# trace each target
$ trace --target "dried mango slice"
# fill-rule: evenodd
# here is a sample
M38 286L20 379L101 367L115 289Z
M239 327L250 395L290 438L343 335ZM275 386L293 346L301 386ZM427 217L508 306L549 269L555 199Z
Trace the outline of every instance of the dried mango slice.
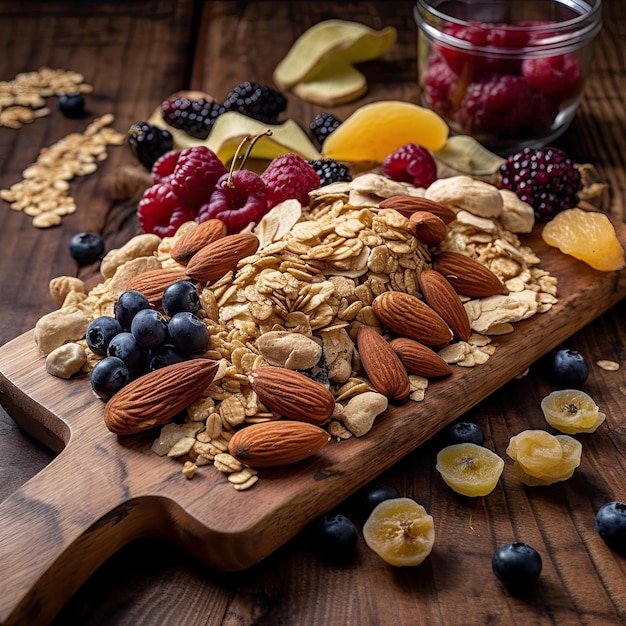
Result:
M392 26L378 31L356 22L333 19L320 22L303 33L295 42L287 54L274 70L273 80L280 89L289 89L298 83L306 82L339 60L352 64L374 59L385 53L396 42L397 32Z
M584 262L599 271L613 271L622 269L626 264L624 250L608 217L602 213L573 208L560 212L549 222L544 227L542 233L543 240L550 246L557 247L560 251Z
M324 156L338 161L351 162L370 162L381 163L387 155L408 143L416 143L432 151L440 150L447 141L449 129L445 121L433 111L412 103L393 100L369 103L360 107L332 132L324 141L323 150Z
M394 566L416 566L422 563L431 552L435 541L435 535L433 519L420 504L410 498L401 497L385 500L376 506L365 523L363 529L363 535L367 545L387 563Z

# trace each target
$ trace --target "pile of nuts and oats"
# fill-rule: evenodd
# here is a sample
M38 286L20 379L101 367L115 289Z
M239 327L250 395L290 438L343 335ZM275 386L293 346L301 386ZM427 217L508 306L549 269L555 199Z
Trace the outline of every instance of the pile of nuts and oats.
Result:
M496 349L491 337L514 331L513 323L548 310L556 301L557 279L538 267L539 260L533 251L521 244L516 233L530 232L534 223L532 208L493 186L461 175L444 179L425 190L392 181L372 171L358 176L350 183L334 183L311 193L308 208L291 199L273 209L253 230L260 240L260 248L217 281L199 285L203 318L210 332L209 349L203 356L220 362L216 376L199 400L188 406L186 423L167 423L152 448L155 453L183 460L183 474L190 479L201 465L213 464L238 490L250 488L258 479L257 471L241 463L228 452L228 442L241 426L279 419L279 415L264 406L250 385L249 374L266 364L306 371L329 385L337 407L325 427L335 439L366 435L377 416L387 408L387 400L364 374L355 341L360 326L370 326L387 336L371 305L382 292L397 291L420 297L419 274L440 251L453 250L479 260L499 277L509 294L477 298L461 297L473 331L468 341L455 340L438 351L447 363L470 367L486 362ZM154 235L140 235L102 260L103 282L87 293L80 279L63 276L51 282L51 291L60 309L41 317L35 329L35 339L49 371L67 378L81 370L89 371L99 357L89 352L83 335L92 318L113 314L114 302L135 276L156 269L186 269L171 258L170 251L178 236L197 225L188 222L173 238L160 239ZM400 195L423 197L442 203L457 214L442 242L435 246L422 243L407 230L409 219L397 210L380 207L382 200ZM423 400L429 383L427 377L410 375L410 400Z

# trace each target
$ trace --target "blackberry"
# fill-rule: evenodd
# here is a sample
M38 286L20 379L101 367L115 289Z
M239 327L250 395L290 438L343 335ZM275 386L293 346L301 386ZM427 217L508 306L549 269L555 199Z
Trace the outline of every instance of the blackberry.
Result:
M150 170L158 158L173 148L173 139L171 133L165 129L161 129L144 121L140 121L132 125L129 129L127 135L128 143L132 153L147 170Z
M324 112L319 112L312 121L309 126L312 134L321 147L325 140L342 122L331 114Z
M235 86L233 90L228 96L223 105L226 110L231 111L236 111L265 123L272 124L276 123L278 117L287 107L287 99L281 92L270 87L259 84L255 82L245 81Z
M161 111L164 121L173 127L178 129L197 139L206 139L216 119L227 109L219 103L209 101L203 98L192 100L185 97L172 96L161 103Z
M538 221L547 221L559 212L576 206L578 201L578 193L582 187L581 175L575 164L563 150L552 147L541 149L527 148L516 154L509 156L499 169L502 187L514 191L520 199L532 206Z
M336 182L343 181L350 182L352 178L348 169L346 166L333 159L327 158L326 159L314 160L308 161L308 164L313 168L320 178L320 187Z

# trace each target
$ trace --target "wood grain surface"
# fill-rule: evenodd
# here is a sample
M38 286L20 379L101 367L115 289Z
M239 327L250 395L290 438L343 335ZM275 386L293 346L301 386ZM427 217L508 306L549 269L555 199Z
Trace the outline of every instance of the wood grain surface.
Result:
M624 304L620 303L568 339L565 335L551 338L581 350L593 367L585 388L608 414L607 422L596 435L584 437L583 463L571 481L540 490L523 488L508 472L490 497L470 500L447 491L433 468L439 442L435 437L385 471L382 478L422 503L436 519L437 545L428 562L416 570L393 570L380 561L360 540L355 562L337 567L318 559L303 532L257 565L241 573L223 574L200 563L201 546L189 545L191 556L161 539L143 538L121 548L104 533L91 563L110 556L61 611L53 624L386 624L390 615L400 624L614 624L626 618L625 563L599 540L593 526L594 511L608 499L625 499L623 400L626 387L622 370L607 373L594 365L597 359L624 360ZM411 16L412 2L206 2L170 2L88 3L81 9L73 3L0 3L2 34L0 64L2 80L42 65L80 70L96 90L88 102L94 115L114 111L118 130L149 114L165 95L182 88L202 89L223 98L238 81L251 78L269 83L272 69L298 34L318 20L329 17L351 18L376 27L390 24L399 29L399 41L388 60L366 64L371 90L361 102L390 97L416 101L414 28ZM7 209L0 213L0 267L2 274L0 340L3 344L31 329L39 316L54 307L46 288L50 278L65 273L88 277L96 268L75 269L65 247L71 235L83 229L104 232L109 250L136 232L132 206L111 201L107 184L118 166L132 161L127 151L115 148L96 174L71 183L80 209L58 229L38 232L23 215ZM576 120L560 142L578 161L595 163L601 180L608 181L607 210L618 219L622 217L626 183L624 123L624 9L617 0L605 2L606 25L596 47L595 69ZM510 436L527 427L543 427L538 401L553 388L534 371L507 384L465 414L485 428L487 445L503 455ZM48 452L5 415L0 423L0 497L6 499L43 468L53 472L64 456ZM77 128L53 110L51 115L17 131L0 127L0 175L3 188L19 180L21 170L34 160L39 149ZM490 557L497 545L517 539L527 541L540 550L545 564L541 581L531 597L522 601L506 595L490 572ZM288 114L305 126L317 110L291 98ZM75 511L74 520L94 515L101 498L96 489L86 505ZM97 472L97 462L91 457L70 468L89 477ZM73 589L89 572L61 570ZM336 506L360 524L353 502L347 500ZM74 482L66 476L58 496L71 495ZM158 505L146 509L158 519L166 514ZM351 107L339 107L335 114L345 116Z

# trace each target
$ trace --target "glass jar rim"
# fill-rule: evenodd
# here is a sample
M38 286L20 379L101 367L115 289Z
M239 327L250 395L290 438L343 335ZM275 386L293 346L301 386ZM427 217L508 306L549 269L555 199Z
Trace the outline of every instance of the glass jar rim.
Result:
M447 47L464 49L477 54L512 56L535 53L541 56L552 51L567 52L581 47L593 39L602 28L602 0L586 0L582 2L575 0L557 0L558 3L573 10L577 7L588 11L566 20L555 22L524 25L497 23L498 29L509 32L533 32L533 40L531 44L517 48L504 48L491 45L478 45L444 32L441 28L430 22L428 18L460 26L470 26L487 29L479 20L468 20L450 15L438 9L426 0L417 0L414 9L415 23L431 37Z

